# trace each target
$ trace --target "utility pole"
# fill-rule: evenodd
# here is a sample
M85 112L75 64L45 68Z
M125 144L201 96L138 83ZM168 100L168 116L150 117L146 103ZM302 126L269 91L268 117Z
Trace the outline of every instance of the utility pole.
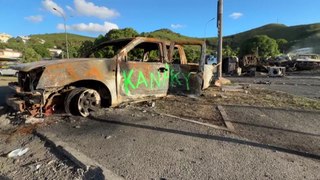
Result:
M63 17L64 23L65 37L66 51L67 55L67 59L69 59L69 55L68 44L67 36L66 19L65 15L56 8L54 8L52 9L56 11Z
M218 64L218 78L219 80L222 76L222 56L223 38L223 0L218 0L218 16L217 14L218 19L217 19L218 37L219 41L218 42L218 58L217 56Z

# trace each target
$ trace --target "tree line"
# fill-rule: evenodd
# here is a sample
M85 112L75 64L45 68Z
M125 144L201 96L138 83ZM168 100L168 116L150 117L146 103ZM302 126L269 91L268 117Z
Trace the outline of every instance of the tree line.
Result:
M110 31L104 35L99 35L96 39L77 42L68 41L70 58L82 57L99 44L106 41L124 38L128 38L142 36L147 37L164 38L168 40L176 40L180 38L188 38L172 31L165 29L156 31L153 33L142 33L140 34L132 28L126 28L122 29L118 29ZM284 39L273 39L265 35L258 35L260 36L255 36L244 41L239 47L233 48L226 42L223 48L223 56L225 57L236 56L241 57L248 54L254 54L262 58L274 57L275 56L288 51L288 41ZM22 63L29 62L38 61L42 59L48 59L52 58L48 48L52 48L55 47L64 51L64 53L58 58L62 58L66 55L65 42L53 43L57 41L47 41L43 43L38 37L32 37L25 43L20 37L9 39L7 43L0 43L0 49L9 48L22 52L23 55L21 61ZM200 56L200 48L193 46L186 46L185 48L186 56L190 62L195 62L199 60ZM112 50L108 50L97 52L93 56L99 58L109 56L115 54ZM207 53L210 54L214 54L216 46L215 43L209 42Z

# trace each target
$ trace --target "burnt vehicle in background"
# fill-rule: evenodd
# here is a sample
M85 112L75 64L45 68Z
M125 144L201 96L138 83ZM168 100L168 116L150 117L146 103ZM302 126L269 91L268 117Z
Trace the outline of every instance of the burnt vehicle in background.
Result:
M294 59L295 65L298 70L304 70L319 69L320 67L320 55L314 54L299 54L301 55L297 55Z
M121 39L101 43L85 55L87 58L70 59L34 62L36 63L21 64L13 67L11 67L19 71L18 82L9 83L9 86L15 90L15 94L7 98L7 104L16 110L22 112L26 112L33 116L51 115L57 107L63 107L66 112L75 115L88 116L91 112L103 107L113 107L125 102L134 101L138 99L149 97L161 97L165 96L170 92L179 92L196 94L200 91L209 87L211 81L216 68L212 65L205 65L205 42L199 41L173 42L151 38L138 37L136 38ZM199 63L189 63L186 57L183 45L197 45L201 51L201 57L199 57Z

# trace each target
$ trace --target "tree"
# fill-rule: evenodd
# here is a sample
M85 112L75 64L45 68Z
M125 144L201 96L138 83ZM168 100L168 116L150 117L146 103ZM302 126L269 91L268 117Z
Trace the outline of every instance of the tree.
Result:
M228 45L224 48L223 49L223 57L228 57L237 56L239 52L238 53L239 49L234 50L229 46Z
M259 36L255 36L252 38L248 39L242 43L240 50L240 55L243 56L249 54L255 54L263 58L266 58L270 56L275 56L279 54L278 46L277 41L265 35L257 35Z
M68 50L69 50L69 56L70 58L74 58L79 56L78 51L79 53L79 48L76 46L70 46Z
M88 40L84 41L78 50L78 56L81 57L86 57L91 51L94 46L94 43L91 41Z
M37 53L34 49L30 48L25 48L23 51L22 62L25 63L31 62L38 61L41 59L41 56L38 54Z
M187 60L189 61L187 62L198 63L201 57L201 51L200 46L186 45L188 46L184 46L184 48Z
M39 43L35 43L37 44L33 44L31 47L34 51L42 57L45 58L47 58L51 57L49 50L43 45Z
M6 48L6 44L1 42L0 43L0 49L5 49Z
M10 38L7 42L6 47L12 49L19 51L22 51L24 49L25 45L23 41L19 38Z
M111 40L124 38L128 38L135 37L139 36L139 33L132 28L125 28L123 29L114 29L108 32L105 36L107 39L107 40Z
M278 45L279 49L280 52L283 53L287 51L288 49L288 41L285 39L277 39L276 41Z

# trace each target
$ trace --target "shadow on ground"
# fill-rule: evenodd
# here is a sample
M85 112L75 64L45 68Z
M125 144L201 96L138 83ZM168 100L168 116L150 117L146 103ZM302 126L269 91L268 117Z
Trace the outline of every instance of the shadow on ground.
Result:
M225 106L226 112L234 125L238 134L239 135L248 139L266 144L271 144L302 152L308 152L311 154L320 154L320 115L320 111L312 111L296 110L272 108L267 108L243 106Z
M163 132L182 135L212 140L231 143L250 146L269 150L282 152L309 158L320 160L320 155L316 154L309 153L286 148L273 145L270 145L256 142L238 139L229 137L225 137L213 135L195 133L191 132L183 131L172 129L158 127L154 127L146 125L136 124L124 122L114 121L102 119L101 118L91 117L90 119L94 120L95 121L106 123L117 125L132 127L137 128L150 130Z

